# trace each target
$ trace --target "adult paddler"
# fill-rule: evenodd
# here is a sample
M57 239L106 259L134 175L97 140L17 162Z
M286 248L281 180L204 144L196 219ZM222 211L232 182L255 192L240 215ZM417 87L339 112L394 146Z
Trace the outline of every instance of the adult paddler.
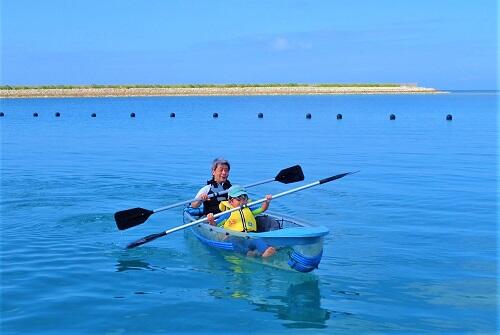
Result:
M228 161L222 158L217 158L213 161L211 170L212 174L212 178L208 180L206 185L199 190L195 198L202 200L198 201L191 202L191 207L196 208L200 207L203 203L203 216L209 213L213 213L215 214L220 212L219 203L228 199L227 193L220 195L209 197L211 195L227 190L232 186L228 179L230 169L230 165Z

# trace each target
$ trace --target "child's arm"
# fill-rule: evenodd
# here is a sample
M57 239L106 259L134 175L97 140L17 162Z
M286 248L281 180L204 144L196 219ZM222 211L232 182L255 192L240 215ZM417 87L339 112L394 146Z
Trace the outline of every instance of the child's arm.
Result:
M262 213L268 209L270 202L272 198L272 195L268 194L270 195L266 195L266 201L264 201L261 207L257 209L252 211L252 212L254 215L255 216Z
M272 197L272 195L270 194L268 195L266 195L266 200L267 201L263 202L262 206L262 210L263 212L267 210L271 201Z
M213 213L208 213L207 216L207 220L210 225L215 226L216 224Z
M229 217L230 215L230 213L226 213L220 216L215 220L214 218L214 214L213 213L209 213L208 215L207 213L207 220L210 225L216 226L222 226Z

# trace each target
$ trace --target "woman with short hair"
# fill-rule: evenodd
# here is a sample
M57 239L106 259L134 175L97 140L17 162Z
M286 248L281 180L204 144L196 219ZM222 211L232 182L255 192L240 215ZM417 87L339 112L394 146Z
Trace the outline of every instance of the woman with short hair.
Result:
M191 207L196 208L200 207L203 203L203 215L210 213L219 213L220 211L219 206L220 202L228 199L227 192L223 194L218 194L219 192L223 192L227 190L232 186L229 180L228 180L230 168L230 163L226 160L222 158L216 158L212 163L211 174L212 172L212 178L208 180L206 185L199 190L195 198L199 200L191 202Z

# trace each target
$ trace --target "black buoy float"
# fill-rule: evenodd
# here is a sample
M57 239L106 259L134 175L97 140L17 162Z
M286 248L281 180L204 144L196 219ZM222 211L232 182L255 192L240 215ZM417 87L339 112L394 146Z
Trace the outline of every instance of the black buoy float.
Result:
M133 111L130 115L130 117L135 118L136 115Z
M55 115L55 117L60 117L61 116L60 112L56 112Z
M449 114L446 116L446 120L448 121L451 121L453 118L451 114Z
M343 118L342 114L337 114L336 118L337 120L341 120Z
M393 114L390 114L389 120L390 119L391 120L395 120L396 118L397 117Z
M96 117L96 113L92 113L91 116L92 117Z
M213 118L218 118L218 116L219 116L217 112L216 112L214 113L213 114Z
M263 113L258 113L258 118L263 118Z
M309 113L306 114L306 119L311 119L312 115Z
M0 112L0 117L4 117L5 113L4 115L4 112Z
M170 112L170 117L173 118L175 118L176 114L172 112L171 114Z
M36 111L34 114L33 112L33 117L38 117L39 115Z

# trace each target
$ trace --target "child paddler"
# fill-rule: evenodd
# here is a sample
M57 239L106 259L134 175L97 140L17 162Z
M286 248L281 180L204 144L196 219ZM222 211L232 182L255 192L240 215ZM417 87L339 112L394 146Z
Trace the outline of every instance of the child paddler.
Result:
M221 226L225 229L242 232L256 232L257 230L256 216L264 212L268 209L272 196L273 195L266 195L266 201L262 203L262 207L256 208L244 207L238 210L222 215L215 220L213 213L208 213L207 218L209 224L214 225ZM219 207L221 212L234 208L246 205L249 199L247 191L241 185L232 185L228 191L228 201L221 201ZM264 257L268 257L273 255L277 252L274 247L268 245L260 239L250 241L248 255L254 255L257 253Z

